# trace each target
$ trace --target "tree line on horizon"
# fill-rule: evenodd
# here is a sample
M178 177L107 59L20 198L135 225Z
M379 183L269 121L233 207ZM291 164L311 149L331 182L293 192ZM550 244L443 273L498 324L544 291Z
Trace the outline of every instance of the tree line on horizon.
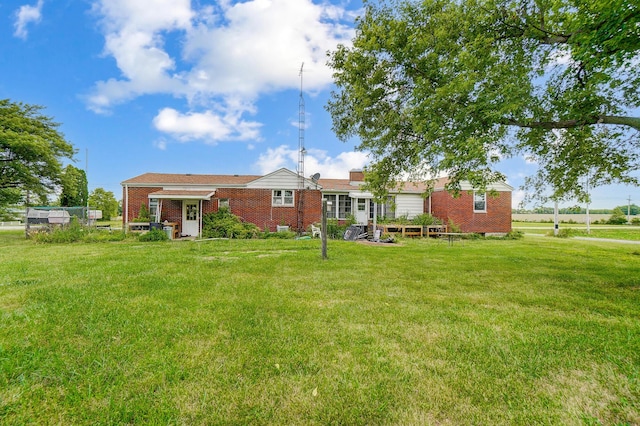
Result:
M617 211L622 211L625 215L628 214L634 216L640 214L640 205L632 204L628 205L617 206L611 209L589 209L589 214L613 214ZM554 214L554 206L543 206L530 209L512 209L513 214ZM586 214L586 208L581 206L576 206L560 208L558 210L558 214Z

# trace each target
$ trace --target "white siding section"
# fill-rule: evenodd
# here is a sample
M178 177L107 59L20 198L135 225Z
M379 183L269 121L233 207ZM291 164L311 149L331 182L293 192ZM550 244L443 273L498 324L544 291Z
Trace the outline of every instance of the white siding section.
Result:
M396 211L395 213L396 217L403 216L407 216L410 220L414 217L423 213L424 199L420 194L396 194Z
M299 189L299 178L297 174L292 172L287 169L280 169L272 173L248 183L246 187L256 189ZM305 188L308 187L314 188L311 181L305 178Z

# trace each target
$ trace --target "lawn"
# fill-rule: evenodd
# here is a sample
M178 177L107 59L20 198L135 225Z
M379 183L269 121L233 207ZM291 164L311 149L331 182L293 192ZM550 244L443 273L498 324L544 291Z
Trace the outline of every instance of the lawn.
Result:
M0 423L5 424L394 424L640 424L640 246L534 237L517 240L470 240L449 244L430 240L405 240L401 244L373 246L330 240L327 261L321 260L319 240L233 240L145 243L130 240L114 243L47 245L25 241L20 232L0 232Z
M586 224L580 223L559 223L559 230L570 229L570 235L574 236L613 239L625 240L640 241L640 226L620 225L590 225L590 232L587 234ZM515 230L532 234L546 234L550 235L553 233L554 223L513 222L512 227Z

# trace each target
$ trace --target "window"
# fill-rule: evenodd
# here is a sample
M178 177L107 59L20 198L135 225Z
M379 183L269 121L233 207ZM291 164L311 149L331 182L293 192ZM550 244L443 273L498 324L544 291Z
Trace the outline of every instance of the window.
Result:
M373 200L370 200L369 213L369 219L372 220L374 219L374 210L378 219L395 219L395 196L387 196L385 204L375 204ZM377 205L377 210L373 207Z
M327 218L335 219L336 217L337 206L336 201L336 195L325 195L324 197L327 201Z
M351 198L347 195L338 195L338 219L345 219L352 214Z
M324 195L324 197L327 201L327 218L336 219L345 219L352 213L351 206L351 198L347 194L343 195Z
M220 198L218 204L218 210L225 209L228 211L230 211L230 206L229 199L227 198Z
M193 221L197 220L198 212L198 205L196 204L187 204L186 207L186 220L189 221Z
M486 212L486 193L482 193L474 192L473 198L474 204L474 212Z
M272 201L272 205L277 206L294 206L294 194L293 190L273 190Z
M150 199L149 200L149 216L151 220L155 222L159 221L158 208L158 199L156 198L152 198Z

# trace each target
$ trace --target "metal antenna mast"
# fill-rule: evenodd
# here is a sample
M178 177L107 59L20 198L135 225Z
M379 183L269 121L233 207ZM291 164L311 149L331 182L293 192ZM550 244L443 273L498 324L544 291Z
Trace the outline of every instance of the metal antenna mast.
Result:
M300 85L299 108L299 142L298 163L298 167L297 171L300 178L300 185L303 186L304 174L304 157L306 152L304 146L305 120L305 103L303 93L303 73L304 61L300 68L299 74L300 78Z
M304 187L304 157L306 152L304 146L305 118L305 106L303 92L303 72L304 62L302 62L299 73L300 79L299 113L299 140L298 163L297 174L298 172L298 190L297 225L297 229L299 234L304 231L304 203L303 199Z

